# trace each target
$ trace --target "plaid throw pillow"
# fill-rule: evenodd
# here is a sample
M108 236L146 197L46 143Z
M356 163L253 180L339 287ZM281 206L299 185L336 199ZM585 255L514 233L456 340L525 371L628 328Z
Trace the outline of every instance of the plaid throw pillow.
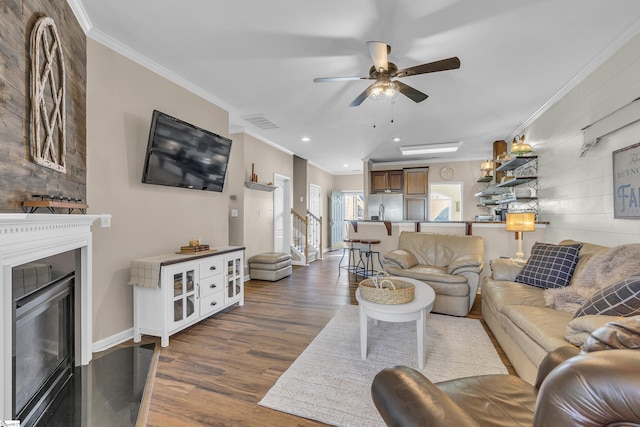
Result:
M557 245L541 243L536 242L532 248L530 257L522 269L517 276L515 281L521 283L542 288L558 288L568 285L576 266L580 249L583 244Z
M640 314L640 273L636 273L617 283L601 290L595 294L587 301L583 305L576 313L574 318L586 315L594 315L599 314L603 315L624 316L626 317Z

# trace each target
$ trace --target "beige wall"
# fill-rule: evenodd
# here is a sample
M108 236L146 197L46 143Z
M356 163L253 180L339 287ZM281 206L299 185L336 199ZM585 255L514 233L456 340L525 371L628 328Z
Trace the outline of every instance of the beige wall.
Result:
M93 307L94 342L132 328L132 288L127 284L131 259L174 252L191 238L200 237L203 242L215 246L228 244L228 193L216 193L143 184L141 178L152 111L157 109L224 136L228 134L228 113L207 101L157 75L93 40L87 40L87 198L90 205L89 213L109 213L113 215L111 229L94 228Z
M347 175L338 175L334 176L334 190L340 191L363 192L364 185L363 178L363 174L359 174Z
M244 186L244 181L250 181L252 162L255 166L255 171L261 183L274 182L274 174L282 175L293 179L293 157L247 134L235 134L230 137L243 141L244 159L242 167L242 181L234 181L234 191L243 192L243 223L242 227L243 239L233 239L239 241L243 241L246 248L246 259L258 253L274 251L274 225L273 192L250 189ZM232 202L233 207L240 204ZM235 171L234 178L239 174Z
M313 184L319 186L321 190L321 204L320 204L323 223L323 234L322 239L323 251L326 251L330 240L330 228L329 224L331 208L331 191L335 188L334 181L334 176L323 170L313 165L308 164L307 173L308 184Z
M527 138L539 155L539 193L541 209L541 219L551 223L547 231L547 240L554 242L569 238L607 245L613 245L640 241L640 220L613 219L612 151L639 142L640 124L629 126L604 138L584 157L580 157L580 149L583 142L582 129L635 99L640 92L640 36L637 36L573 89L525 130ZM536 144L544 147L537 151Z

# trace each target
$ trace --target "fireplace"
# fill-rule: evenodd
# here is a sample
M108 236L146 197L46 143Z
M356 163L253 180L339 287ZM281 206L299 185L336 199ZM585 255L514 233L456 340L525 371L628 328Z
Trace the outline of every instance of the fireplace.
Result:
M0 333L3 345L0 354L0 420L9 420L32 413L30 391L40 391L42 382L65 382L75 366L87 365L92 359L92 315L91 311L92 241L91 225L99 219L102 227L110 227L110 215L22 214L0 214L0 314ZM31 273L45 277L38 288L26 291L13 288L14 275ZM47 273L51 259L66 258L65 265L71 264L72 268L51 267L51 271ZM40 341L41 347L30 347L31 342ZM23 335L31 336L31 340L21 341ZM36 303L44 303L35 309ZM60 334L53 335L53 329ZM46 358L48 363L41 362ZM15 368L19 374L17 378Z
M12 268L12 296L14 304L12 371L13 379L13 418L21 420L21 426L30 427L51 404L73 374L74 366L74 332L73 299L75 280L75 251L70 251L32 263L25 264Z

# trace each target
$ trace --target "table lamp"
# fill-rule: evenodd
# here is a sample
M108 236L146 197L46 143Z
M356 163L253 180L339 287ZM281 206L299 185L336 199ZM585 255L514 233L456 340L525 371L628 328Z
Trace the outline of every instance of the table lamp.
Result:
M535 213L531 212L520 212L516 213L506 213L506 231L511 231L515 232L515 237L518 242L518 251L516 254L516 259L522 260L524 255L522 248L523 232L528 231L535 231Z

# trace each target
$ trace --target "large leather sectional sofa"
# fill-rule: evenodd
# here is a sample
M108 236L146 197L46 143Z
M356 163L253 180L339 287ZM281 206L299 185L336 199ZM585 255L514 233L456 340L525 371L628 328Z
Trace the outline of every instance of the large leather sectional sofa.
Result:
M404 231L400 234L398 248L383 255L382 264L385 271L392 275L412 278L423 281L433 288L436 294L432 312L460 316L466 316L471 309L475 300L480 279L480 274L483 269L484 245L482 238L478 236L466 236Z
M484 319L520 377L534 385L539 366L547 354L563 346L581 346L592 331L610 322L621 318L617 316L597 314L574 317L573 313L553 308L546 305L544 289L513 281L525 263L510 259L491 260L492 276L484 278L481 288L482 310ZM591 276L597 280L614 281L626 276L632 271L640 272L640 264L637 257L640 252L640 245L626 245L622 247L611 248L586 243L582 243L579 253L577 265L568 286L580 286L577 282ZM567 245L579 243L574 241L562 241L559 245ZM616 258L626 258L620 262L615 262Z

